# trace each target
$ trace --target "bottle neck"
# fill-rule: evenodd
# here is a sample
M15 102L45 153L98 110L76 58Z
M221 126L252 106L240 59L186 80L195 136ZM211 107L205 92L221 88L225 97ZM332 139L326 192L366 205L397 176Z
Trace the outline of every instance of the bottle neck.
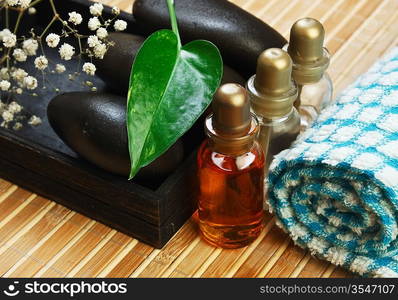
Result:
M213 127L212 120L212 114L206 119L205 126L206 133L210 140L209 144L214 151L225 155L238 156L251 151L258 133L259 129L259 123L256 117L253 115L251 127L247 135L239 137L228 136L224 136L217 134Z
M326 73L327 72L321 72L323 73L312 75L314 76L308 76L304 78L301 77L296 79L293 74L293 77L296 82L298 90L298 98L299 98L303 88L304 87L308 85L313 85L319 83L324 77Z
M264 124L268 124L285 122L287 120L292 117L297 110L296 109L293 105L288 113L281 116L265 117L261 117L261 123Z

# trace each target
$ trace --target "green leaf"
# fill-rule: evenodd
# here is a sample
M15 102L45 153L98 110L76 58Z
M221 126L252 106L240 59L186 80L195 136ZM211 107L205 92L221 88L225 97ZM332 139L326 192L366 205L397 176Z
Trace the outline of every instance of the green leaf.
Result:
M139 169L149 164L161 155L181 137L196 121L209 105L215 92L221 82L223 64L219 51L215 45L207 41L192 41L181 48L177 34L170 30L161 30L151 35L144 43L137 55L133 65L128 98L127 115L127 124L131 165L130 179L135 176Z

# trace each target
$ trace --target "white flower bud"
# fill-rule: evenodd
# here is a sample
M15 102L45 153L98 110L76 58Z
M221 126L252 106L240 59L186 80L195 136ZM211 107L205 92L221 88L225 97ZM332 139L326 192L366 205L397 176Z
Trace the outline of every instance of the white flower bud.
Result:
M35 15L37 11L35 7L29 7L28 12L29 15Z
M94 55L96 58L103 59L104 55L106 54L107 48L105 44L101 43L97 44L94 48Z
M92 17L91 19L90 17L88 24L88 28L93 31L94 31L101 27L101 23L97 17Z
M24 80L24 84L27 89L32 90L36 89L38 85L38 82L36 78L32 76L26 76Z
M5 1L8 6L14 6L18 5L19 1L20 0L7 0Z
M48 64L48 59L44 56L41 56L37 57L34 61L35 67L40 70L43 70L47 68Z
M6 67L0 69L0 79L3 80L8 80L10 79L9 72L8 68L4 68Z
M53 48L57 47L60 41L60 36L58 34L50 33L51 34L47 35L46 40L47 45L51 48Z
M104 28L100 28L96 31L96 35L99 37L97 38L104 39L108 36L108 33L106 29Z
M85 73L92 76L95 75L96 70L96 66L94 64L90 63L85 63L82 68Z
M36 55L36 53L38 49L39 46L37 41L33 39L28 39L23 42L22 47L25 52L28 56L32 56Z
M70 22L75 25L78 25L82 23L83 19L81 15L81 14L78 13L74 11L70 13L69 14L69 22Z
M17 48L18 49L14 49L13 53L13 57L14 57L16 61L21 62L25 62L27 60L27 56L25 52L21 49Z
M59 74L60 74L66 71L66 67L62 64L56 64L55 71Z
M2 117L5 122L10 122L14 119L14 115L10 112L6 110L6 112L5 110L2 114Z
M11 102L8 106L7 110L12 113L16 114L22 111L22 106L17 103L18 102L12 101L14 102Z
M1 82L0 80L0 90L4 91L8 91L11 86L11 83L10 82L6 80L2 80Z
M13 127L13 130L17 131L21 129L23 126L21 122L16 122Z
M2 40L4 47L9 48L11 48L15 46L16 44L17 38L15 34L11 33L6 33L2 38Z
M121 14L120 13L120 9L118 7L114 6L113 8L112 6L112 14L117 15Z
M41 118L34 115L29 119L28 124L29 124L33 126L36 126L41 124L42 122Z
M99 3L93 3L95 4L91 5L89 9L90 9L90 13L94 16L98 16L102 15L103 7L103 5Z
M66 60L71 60L74 54L75 54L75 50L74 47L69 44L65 43L60 47L59 51L61 58L61 59Z
M122 20L116 20L114 24L114 29L117 31L124 31L127 27L127 22Z
M28 73L24 70L20 68L18 68L12 71L14 72L11 73L11 77L15 80L20 83L24 83L23 82L26 76L28 76Z
M97 36L93 35L92 35L88 37L87 42L88 46L91 48L93 48L100 43L100 42Z

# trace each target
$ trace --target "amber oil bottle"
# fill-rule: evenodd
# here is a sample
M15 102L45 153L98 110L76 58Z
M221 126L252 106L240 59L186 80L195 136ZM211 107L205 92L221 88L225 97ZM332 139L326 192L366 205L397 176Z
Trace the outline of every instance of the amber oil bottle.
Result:
M258 121L250 111L250 105L246 90L238 84L225 84L219 88L214 97L212 107L214 113L205 120L205 128L208 138L202 144L198 153L198 173L200 188L198 203L199 226L202 237L209 243L215 246L225 248L238 248L246 246L257 238L263 227L263 206L264 156L261 146L255 141L259 128Z
M252 108L260 123L260 132L258 140L264 151L266 158L266 163L265 172L267 172L270 163L275 155L289 147L297 137L300 131L300 117L294 105L298 94L297 88L292 78L292 61L289 55L283 50L276 48L271 48L264 51L258 58L256 74L249 79L247 83L247 88Z
M325 29L318 20L311 18L303 18L294 23L291 29L290 36L290 42L284 48L289 54L293 61L293 71L292 75L298 87L298 97L294 105L299 111L301 118L301 130L306 130L317 117L322 110L332 102L333 86L331 79L326 71L329 65L330 59L330 55L328 51L324 46Z

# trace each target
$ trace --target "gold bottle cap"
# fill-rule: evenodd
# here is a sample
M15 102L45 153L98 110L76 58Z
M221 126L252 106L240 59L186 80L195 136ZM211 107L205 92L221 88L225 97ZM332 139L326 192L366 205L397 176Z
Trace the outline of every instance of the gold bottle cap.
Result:
M246 90L238 84L225 84L220 87L215 94L212 105L213 115L213 127L217 134L224 136L238 137L245 136L248 132L250 130L252 117L250 111L250 105Z
M271 48L266 50L259 56L257 64L257 73L248 81L247 86L250 96L252 107L256 114L266 118L278 118L286 115L290 113L293 107L293 104L297 97L297 89L291 78L292 72L292 61L289 55L283 50L276 48Z
M298 84L306 84L319 81L323 75L329 64L330 58L329 52L323 47L325 35L325 31L323 26L318 20L311 18L304 18L299 20L292 26L290 34L290 43L286 46L287 50L293 61L293 76Z
M220 87L214 95L212 107L213 114L206 119L206 126L207 132L214 144L216 151L225 154L239 154L249 151L253 143L258 130L258 123L250 112L250 103L248 99L247 91L241 86L237 84L225 84Z

